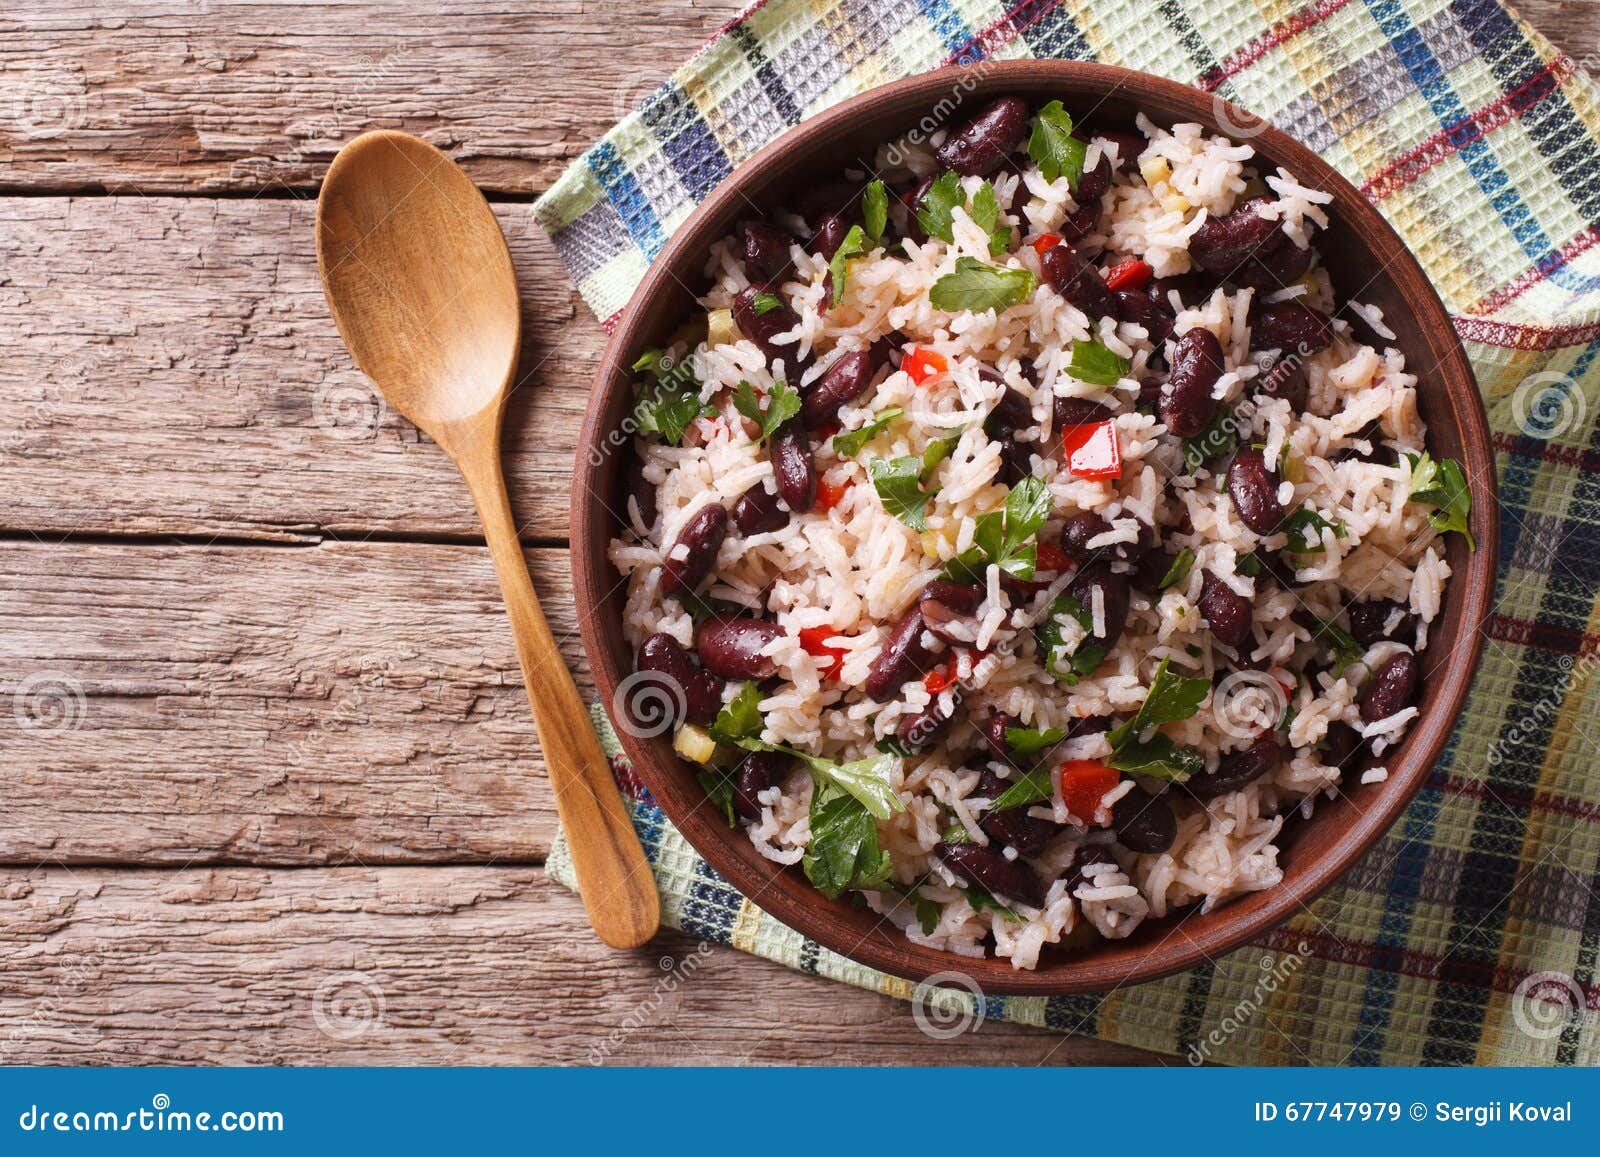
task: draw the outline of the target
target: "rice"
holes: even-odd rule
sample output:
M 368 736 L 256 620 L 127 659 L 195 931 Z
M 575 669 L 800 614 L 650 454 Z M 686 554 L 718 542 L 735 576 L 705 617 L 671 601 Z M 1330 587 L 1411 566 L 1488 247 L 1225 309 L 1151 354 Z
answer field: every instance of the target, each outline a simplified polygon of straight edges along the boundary
M 1425 439 L 1413 376 L 1396 350 L 1366 345 L 1344 316 L 1314 248 L 1330 197 L 1195 124 L 1160 127 L 1140 116 L 1138 131 L 1088 141 L 1084 177 L 1047 179 L 1038 166 L 948 179 L 948 236 L 915 233 L 898 188 L 888 196 L 889 234 L 844 266 L 842 295 L 803 215 L 774 215 L 790 236 L 782 276 L 758 277 L 745 236 L 721 240 L 707 255 L 706 328 L 664 352 L 687 369 L 684 406 L 704 405 L 675 440 L 656 428 L 633 439 L 638 471 L 609 556 L 627 584 L 623 627 L 636 648 L 662 635 L 712 669 L 728 719 L 757 695 L 756 731 L 717 735 L 702 775 L 760 853 L 833 891 L 852 891 L 914 942 L 967 957 L 992 953 L 1031 969 L 1045 952 L 1133 934 L 1143 921 L 1278 885 L 1283 824 L 1341 788 L 1340 744 L 1357 744 L 1356 767 L 1398 745 L 1418 711 L 1408 703 L 1370 721 L 1362 715 L 1381 673 L 1425 648 L 1450 575 L 1431 507 L 1410 497 Z M 807 510 L 788 509 L 794 471 L 773 466 L 784 431 L 735 403 L 738 394 L 771 408 L 792 385 L 808 402 L 865 358 L 871 382 L 806 423 L 817 501 Z M 1222 352 L 1205 408 L 1229 419 L 1224 444 L 1202 454 L 1168 428 L 1166 379 L 1181 344 L 1206 339 Z M 1259 212 L 1275 239 L 1258 260 L 1304 270 L 1281 285 L 1205 268 L 1219 217 Z M 1046 267 L 1057 233 L 1075 230 L 1071 250 L 1103 272 L 1123 268 L 1160 281 L 1100 316 Z M 1228 479 L 1235 450 L 1255 447 L 1275 474 L 1269 493 L 1287 518 L 1270 534 L 1252 529 Z M 1034 288 L 995 308 L 939 309 L 932 299 L 976 264 Z M 1160 676 L 1208 684 L 1191 713 L 1126 735 Z M 1261 343 L 1270 310 L 1323 312 L 1326 341 L 1294 351 Z M 1082 432 L 1102 413 L 1116 468 L 1064 461 L 1062 421 Z M 947 137 L 928 146 L 897 142 L 889 177 L 905 188 L 942 170 Z M 706 651 L 707 623 L 762 619 L 760 642 L 736 662 Z M 1040 520 L 1009 554 L 993 554 L 1010 496 L 1037 495 Z M 711 542 L 685 532 L 713 506 L 732 509 L 734 526 Z M 838 823 L 855 822 L 849 880 L 835 880 Z M 1159 740 L 1190 764 L 1129 763 L 1131 750 Z M 1218 639 L 1221 599 L 1245 607 L 1242 636 Z M 1267 388 L 1280 359 L 1292 356 L 1294 398 Z M 1372 334 L 1394 337 L 1375 307 L 1346 303 Z M 1079 364 L 1089 347 L 1117 368 L 1108 377 Z M 749 503 L 777 509 L 776 519 L 744 528 Z M 676 592 L 669 571 L 694 574 L 693 593 Z M 1361 784 L 1383 782 L 1384 766 L 1362 766 Z M 1102 193 L 1084 193 L 1095 172 L 1112 174 Z

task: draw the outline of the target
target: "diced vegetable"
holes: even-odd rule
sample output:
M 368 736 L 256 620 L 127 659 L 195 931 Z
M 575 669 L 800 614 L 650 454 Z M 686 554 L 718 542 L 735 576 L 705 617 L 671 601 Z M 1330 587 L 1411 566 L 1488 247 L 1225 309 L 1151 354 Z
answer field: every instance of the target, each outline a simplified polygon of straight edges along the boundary
M 801 628 L 798 636 L 802 646 L 807 652 L 821 660 L 818 665 L 824 677 L 835 677 L 842 668 L 848 650 L 827 645 L 827 639 L 839 636 L 834 628 L 826 626 Z
M 1092 824 L 1096 823 L 1102 797 L 1117 786 L 1121 778 L 1120 773 L 1097 760 L 1072 760 L 1063 763 L 1059 770 L 1059 781 L 1062 800 L 1067 810 L 1074 816 Z
M 1107 287 L 1113 291 L 1144 288 L 1153 276 L 1153 268 L 1142 260 L 1134 258 L 1122 261 L 1106 270 L 1104 276 Z
M 713 759 L 717 743 L 706 730 L 694 724 L 686 723 L 679 726 L 674 735 L 673 745 L 678 754 L 696 763 L 709 764 Z
M 818 484 L 814 509 L 825 512 L 830 510 L 842 500 L 851 488 L 852 483 L 848 481 L 835 483 L 821 480 Z
M 739 340 L 739 334 L 730 309 L 711 310 L 707 316 L 707 345 L 712 346 L 731 344 Z
M 948 361 L 943 355 L 933 350 L 920 347 L 913 347 L 904 355 L 900 368 L 909 375 L 914 385 L 922 386 L 930 379 L 945 373 L 948 369 Z
M 1054 233 L 1045 233 L 1031 243 L 1033 248 L 1040 256 L 1062 242 L 1062 237 Z
M 1098 423 L 1068 427 L 1062 431 L 1067 468 L 1075 476 L 1090 480 L 1121 478 L 1122 466 L 1115 422 L 1109 419 Z

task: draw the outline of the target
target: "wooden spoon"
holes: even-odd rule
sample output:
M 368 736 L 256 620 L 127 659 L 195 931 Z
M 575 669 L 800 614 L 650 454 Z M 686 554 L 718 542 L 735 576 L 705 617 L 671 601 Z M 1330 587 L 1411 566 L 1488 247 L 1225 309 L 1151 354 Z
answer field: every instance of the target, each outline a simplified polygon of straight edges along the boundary
M 538 604 L 507 499 L 499 455 L 500 426 L 520 344 L 520 308 L 509 250 L 490 207 L 468 177 L 443 153 L 411 135 L 382 130 L 361 135 L 339 152 L 326 174 L 317 206 L 317 251 L 322 282 L 334 319 L 356 361 L 391 405 L 440 445 L 461 471 L 474 499 L 503 592 L 540 741 L 589 917 L 604 943 L 620 949 L 639 946 L 659 927 L 659 901 L 649 867 L 578 693 Z

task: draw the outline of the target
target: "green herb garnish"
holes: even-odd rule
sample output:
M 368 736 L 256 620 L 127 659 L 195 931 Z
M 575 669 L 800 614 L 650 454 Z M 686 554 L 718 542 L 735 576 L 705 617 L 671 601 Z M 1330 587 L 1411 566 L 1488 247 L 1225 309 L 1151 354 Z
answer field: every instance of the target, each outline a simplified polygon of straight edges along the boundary
M 1068 178 L 1069 188 L 1075 191 L 1082 177 L 1087 151 L 1087 143 L 1073 136 L 1073 122 L 1060 100 L 1048 102 L 1037 112 L 1028 145 L 1028 153 L 1047 181 L 1054 181 L 1064 175 Z
M 1104 640 L 1098 639 L 1092 634 L 1093 614 L 1075 597 L 1063 594 L 1057 597 L 1043 623 L 1034 629 L 1034 635 L 1048 673 L 1061 682 L 1072 685 L 1095 670 L 1109 649 Z M 1057 657 L 1066 647 L 1060 621 L 1064 617 L 1071 617 L 1088 633 L 1080 640 L 1075 651 L 1069 655 Z
M 880 242 L 887 224 L 888 208 L 888 196 L 885 184 L 880 180 L 873 180 L 864 189 L 862 202 L 864 230 L 868 239 L 875 245 Z
M 1236 447 L 1238 425 L 1232 408 L 1224 405 L 1219 407 L 1205 430 L 1195 437 L 1183 440 L 1183 452 L 1187 469 L 1192 473 L 1200 469 L 1207 461 L 1230 453 Z
M 696 776 L 708 799 L 718 811 L 722 813 L 730 828 L 737 828 L 738 820 L 733 801 L 735 782 L 730 772 L 715 767 L 696 771 Z
M 1037 283 L 1033 273 L 1023 268 L 1004 268 L 987 264 L 971 257 L 964 256 L 957 259 L 955 271 L 939 278 L 930 289 L 929 300 L 935 308 L 948 312 L 970 311 L 975 312 L 993 311 L 997 313 L 1028 300 L 1033 293 Z
M 832 303 L 836 305 L 843 300 L 849 260 L 866 254 L 870 250 L 865 233 L 860 225 L 852 225 L 832 257 L 829 267 L 832 280 Z
M 1345 538 L 1346 532 L 1343 522 L 1331 522 L 1310 507 L 1303 507 L 1291 513 L 1284 519 L 1281 529 L 1288 537 L 1287 549 L 1298 554 L 1315 553 L 1324 551 L 1321 534 L 1322 530 L 1332 530 L 1337 538 Z
M 931 237 L 953 244 L 953 208 L 965 203 L 965 194 L 961 187 L 959 175 L 952 170 L 940 174 L 925 193 L 920 205 L 916 207 L 916 216 L 925 233 Z
M 975 521 L 973 546 L 952 560 L 941 577 L 967 583 L 980 582 L 988 565 L 995 565 L 1012 577 L 1026 581 L 1033 580 L 1036 558 L 1036 545 L 1030 541 L 1050 515 L 1052 500 L 1045 482 L 1039 477 L 1027 477 L 1012 487 L 1002 508 L 979 516 Z
M 784 303 L 781 298 L 774 294 L 767 292 L 756 293 L 753 299 L 753 310 L 756 316 L 761 316 L 774 310 L 782 308 Z
M 1074 340 L 1072 358 L 1067 367 L 1067 374 L 1084 383 L 1106 386 L 1114 385 L 1130 372 L 1130 362 L 1095 340 Z
M 856 430 L 841 433 L 834 436 L 831 443 L 835 454 L 845 458 L 854 457 L 870 441 L 889 426 L 894 421 L 902 416 L 904 412 L 901 407 L 891 406 L 881 411 L 866 425 Z
M 1194 551 L 1188 548 L 1182 548 L 1179 552 L 1158 584 L 1158 589 L 1163 590 L 1182 584 L 1189 576 L 1196 557 Z
M 650 348 L 632 366 L 634 371 L 650 374 L 655 381 L 641 389 L 632 413 L 632 420 L 638 433 L 659 434 L 668 444 L 679 445 L 689 426 L 698 418 L 715 416 L 716 409 L 699 399 L 700 385 L 687 358 L 676 360 L 659 348 Z
M 1204 755 L 1192 748 L 1180 746 L 1158 731 L 1147 742 L 1141 738 L 1143 733 L 1162 725 L 1187 719 L 1193 716 L 1212 688 L 1209 679 L 1184 677 L 1169 671 L 1169 659 L 1164 658 L 1159 665 L 1143 704 L 1133 718 L 1106 734 L 1113 751 L 1105 763 L 1113 769 L 1168 779 L 1184 779 L 1204 771 Z
M 975 911 L 980 911 L 986 908 L 994 910 L 1008 920 L 1021 922 L 1024 918 L 1011 908 L 1001 904 L 988 890 L 973 886 L 961 889 L 963 895 Z
M 710 728 L 710 734 L 716 741 L 738 745 L 743 740 L 759 736 L 764 724 L 759 708 L 762 697 L 758 685 L 747 680 L 733 699 L 723 705 Z
M 999 223 L 1000 208 L 997 195 L 992 185 L 987 181 L 982 184 L 972 200 L 971 215 L 973 220 L 989 237 L 989 252 L 992 257 L 1002 257 L 1010 248 L 1011 234 L 1009 227 L 1002 227 Z
M 741 380 L 733 393 L 733 403 L 739 413 L 757 424 L 760 428 L 757 441 L 766 440 L 781 426 L 800 412 L 801 402 L 799 395 L 782 380 L 775 381 L 766 399 L 766 408 L 762 408 L 760 395 L 748 381 Z
M 1405 454 L 1411 465 L 1410 499 L 1434 506 L 1436 511 L 1429 516 L 1430 523 L 1440 532 L 1459 531 L 1466 539 L 1470 550 L 1475 551 L 1476 545 L 1469 528 L 1471 494 L 1459 463 L 1449 459 L 1435 461 L 1424 451 L 1421 455 Z

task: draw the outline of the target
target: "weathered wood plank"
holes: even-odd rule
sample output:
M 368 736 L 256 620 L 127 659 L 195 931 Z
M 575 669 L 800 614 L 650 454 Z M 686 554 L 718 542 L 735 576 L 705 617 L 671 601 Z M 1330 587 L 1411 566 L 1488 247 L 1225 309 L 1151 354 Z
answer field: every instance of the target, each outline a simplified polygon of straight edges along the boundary
M 907 1005 L 669 933 L 634 954 L 609 951 L 587 929 L 580 903 L 536 869 L 478 868 L 287 870 L 228 868 L 169 871 L 53 867 L 0 874 L 0 1063 L 280 1064 L 773 1064 L 996 1064 L 1131 1063 L 1146 1055 L 1118 1046 L 995 1022 L 950 1040 L 934 1041 L 919 1032 Z
M 539 0 L 428 5 L 394 3 L 262 4 L 241 0 L 211 4 L 152 3 L 110 10 L 92 0 L 20 0 L 0 13 L 0 63 L 9 99 L 0 102 L 0 180 L 9 188 L 200 192 L 312 187 L 340 145 L 368 128 L 399 128 L 447 148 L 488 191 L 522 194 L 538 191 L 742 7 L 744 0 Z
M 378 399 L 349 357 L 327 311 L 316 273 L 313 203 L 293 200 L 134 198 L 0 198 L 0 309 L 7 319 L 5 357 L 0 359 L 0 457 L 8 482 L 0 530 L 134 534 L 213 534 L 268 538 L 312 534 L 478 535 L 468 492 L 443 454 Z M 525 314 L 522 368 L 506 421 L 506 469 L 514 507 L 529 539 L 564 540 L 577 429 L 604 335 L 575 293 L 526 206 L 510 205 L 498 212 L 515 257 Z
M 304 6 L 236 1 L 204 5 L 148 4 L 110 16 L 91 0 L 20 0 L 0 14 L 0 71 L 13 98 L 0 102 L 0 187 L 46 190 L 238 191 L 277 187 L 312 188 L 339 145 L 366 128 L 391 127 L 416 132 L 448 150 L 489 191 L 525 195 L 541 189 L 743 5 L 745 0 L 535 0 L 520 4 L 483 2 L 433 6 L 361 3 L 319 5 L 313 18 Z M 1520 0 L 1520 12 L 1573 56 L 1593 60 L 1600 51 L 1600 5 L 1593 0 Z
M 0 750 L 6 754 L 5 821 L 0 827 L 0 861 L 294 864 L 542 860 L 554 832 L 554 810 L 491 564 L 483 547 L 333 544 L 301 547 L 63 546 L 0 543 Z M 592 695 L 575 625 L 565 551 L 530 550 L 531 567 L 564 656 Z

